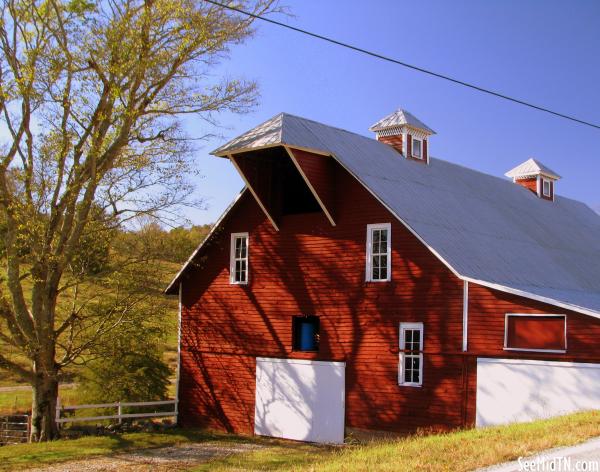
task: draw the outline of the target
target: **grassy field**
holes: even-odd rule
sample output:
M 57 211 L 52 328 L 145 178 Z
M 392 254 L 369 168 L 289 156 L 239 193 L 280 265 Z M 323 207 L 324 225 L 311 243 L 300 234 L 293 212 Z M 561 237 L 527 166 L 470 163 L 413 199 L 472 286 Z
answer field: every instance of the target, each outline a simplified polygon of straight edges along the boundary
M 176 445 L 186 443 L 208 441 L 226 446 L 234 442 L 252 442 L 262 445 L 260 449 L 250 452 L 232 455 L 195 466 L 194 471 L 277 470 L 358 471 L 370 470 L 383 471 L 411 470 L 430 471 L 467 471 L 533 454 L 552 447 L 573 445 L 600 434 L 600 412 L 588 412 L 532 423 L 431 435 L 416 435 L 394 440 L 377 441 L 361 444 L 352 444 L 341 447 L 332 447 L 231 435 L 215 434 L 198 431 L 175 430 L 168 433 L 133 433 L 107 437 L 90 437 L 74 440 L 61 440 L 50 443 L 0 447 L 0 470 L 11 470 L 97 456 L 109 456 L 121 452 Z
M 19 391 L 0 392 L 0 415 L 4 415 L 17 413 L 24 414 L 28 414 L 31 407 L 32 395 L 31 390 L 17 390 Z M 77 404 L 78 393 L 75 386 L 71 385 L 64 385 L 59 388 L 59 395 L 63 404 Z

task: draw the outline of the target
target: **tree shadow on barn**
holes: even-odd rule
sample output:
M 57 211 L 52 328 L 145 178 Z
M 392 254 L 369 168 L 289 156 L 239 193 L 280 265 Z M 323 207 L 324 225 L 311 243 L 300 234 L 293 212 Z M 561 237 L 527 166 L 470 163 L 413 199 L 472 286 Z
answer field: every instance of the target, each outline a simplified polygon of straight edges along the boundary
M 348 191 L 336 193 L 335 210 L 337 225 L 332 227 L 322 212 L 286 216 L 279 221 L 280 231 L 276 232 L 247 191 L 223 223 L 223 229 L 210 245 L 210 255 L 192 275 L 183 281 L 184 289 L 182 334 L 181 421 L 232 431 L 252 432 L 254 428 L 255 357 L 292 358 L 346 362 L 346 426 L 359 428 L 398 431 L 413 431 L 419 428 L 447 429 L 464 425 L 465 415 L 463 401 L 465 366 L 460 352 L 462 335 L 462 283 L 401 224 L 378 203 L 350 176 L 338 168 L 336 185 Z M 420 388 L 398 386 L 399 322 L 425 322 L 424 383 Z M 365 282 L 365 225 L 392 221 L 392 281 L 384 283 Z M 250 279 L 248 285 L 229 285 L 229 233 L 250 232 Z M 318 353 L 295 352 L 292 343 L 292 317 L 297 315 L 316 315 L 320 317 L 320 344 Z M 303 389 L 298 378 L 299 396 L 312 395 L 311 388 Z M 298 411 L 308 424 L 314 420 L 307 411 Z

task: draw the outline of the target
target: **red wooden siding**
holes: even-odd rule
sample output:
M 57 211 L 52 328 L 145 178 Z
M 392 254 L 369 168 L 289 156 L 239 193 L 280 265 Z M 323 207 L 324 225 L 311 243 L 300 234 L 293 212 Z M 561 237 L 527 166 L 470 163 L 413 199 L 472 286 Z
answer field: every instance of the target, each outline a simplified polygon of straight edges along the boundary
M 335 222 L 335 209 L 334 207 L 336 190 L 335 179 L 335 163 L 332 157 L 328 156 L 318 155 L 304 151 L 290 148 L 290 151 L 293 155 L 298 165 L 312 186 L 323 205 L 324 205 Z
M 422 143 L 423 143 L 422 146 L 423 159 L 427 162 L 429 161 L 428 148 L 428 140 L 426 139 L 424 139 Z
M 281 217 L 279 233 L 270 225 L 249 193 L 240 199 L 198 261 L 198 267 L 183 283 L 181 412 L 183 424 L 199 424 L 246 432 L 253 430 L 255 356 L 323 359 L 346 362 L 346 425 L 350 427 L 406 431 L 420 427 L 449 428 L 464 425 L 468 407 L 463 392 L 474 369 L 460 352 L 462 339 L 462 283 L 352 177 L 335 163 L 334 170 L 336 185 L 345 190 L 332 195 L 337 224 L 333 228 L 320 212 Z M 398 386 L 398 323 L 424 321 L 424 382 L 421 388 Z M 391 222 L 392 248 L 392 282 L 365 283 L 366 224 Z M 250 272 L 248 286 L 229 285 L 229 234 L 249 231 Z M 317 354 L 292 352 L 292 315 L 315 314 L 320 316 L 320 350 Z
M 537 179 L 538 178 L 534 177 L 533 178 L 521 179 L 516 180 L 516 184 L 520 185 L 528 189 L 537 194 Z
M 379 136 L 378 139 L 379 141 L 389 145 L 396 149 L 399 153 L 403 154 L 403 138 L 401 133 L 396 135 L 384 136 Z
M 506 316 L 506 347 L 516 349 L 565 350 L 565 318 L 536 315 L 530 316 Z
M 600 337 L 600 319 L 563 309 L 555 306 L 509 294 L 474 284 L 469 284 L 469 311 L 468 346 L 470 354 L 494 357 L 522 357 L 586 362 L 600 362 L 600 353 L 597 341 Z M 506 313 L 539 314 L 565 314 L 567 318 L 567 353 L 518 353 L 504 350 L 505 317 Z

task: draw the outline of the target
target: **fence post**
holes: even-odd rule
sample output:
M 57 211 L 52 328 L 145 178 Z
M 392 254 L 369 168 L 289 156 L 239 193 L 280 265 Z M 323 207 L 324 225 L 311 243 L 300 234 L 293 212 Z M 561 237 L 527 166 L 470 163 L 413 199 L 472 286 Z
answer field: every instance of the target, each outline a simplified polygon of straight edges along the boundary
M 121 418 L 122 412 L 122 406 L 120 400 L 118 403 L 118 423 L 121 424 L 122 424 L 122 416 Z
M 55 418 L 57 425 L 57 429 L 60 429 L 61 427 L 61 423 L 59 422 L 61 415 L 61 404 L 60 397 L 57 397 L 56 410 L 55 414 Z

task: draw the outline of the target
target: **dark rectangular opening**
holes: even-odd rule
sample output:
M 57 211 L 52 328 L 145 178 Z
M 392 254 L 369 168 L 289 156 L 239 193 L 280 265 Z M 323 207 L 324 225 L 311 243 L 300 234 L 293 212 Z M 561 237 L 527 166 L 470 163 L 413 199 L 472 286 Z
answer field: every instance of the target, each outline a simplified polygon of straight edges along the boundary
M 277 217 L 281 216 L 297 214 L 320 212 L 321 207 L 300 173 L 283 147 L 276 147 L 246 153 L 237 157 L 237 161 L 246 178 L 263 200 L 269 210 Z
M 292 322 L 293 351 L 310 352 L 318 351 L 319 347 L 320 329 L 320 322 L 318 316 L 311 315 L 307 316 L 294 316 Z
M 294 165 L 289 156 L 284 156 L 287 158 L 281 159 L 278 171 L 281 173 L 282 205 L 282 215 L 288 215 L 317 212 L 321 211 L 320 206 L 313 194 L 300 173 Z

